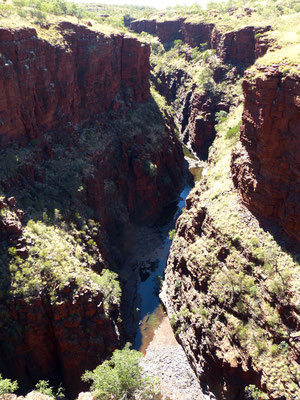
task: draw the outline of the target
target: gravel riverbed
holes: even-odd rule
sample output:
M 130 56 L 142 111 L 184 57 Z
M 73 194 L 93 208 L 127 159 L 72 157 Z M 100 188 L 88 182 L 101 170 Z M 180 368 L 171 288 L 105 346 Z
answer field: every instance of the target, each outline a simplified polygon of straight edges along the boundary
M 152 377 L 157 376 L 160 380 L 160 388 L 163 400 L 205 400 L 207 399 L 202 390 L 192 369 L 189 364 L 182 348 L 176 341 L 167 317 L 165 317 L 159 327 L 156 331 L 153 339 L 146 350 L 146 354 L 142 362 L 144 373 Z

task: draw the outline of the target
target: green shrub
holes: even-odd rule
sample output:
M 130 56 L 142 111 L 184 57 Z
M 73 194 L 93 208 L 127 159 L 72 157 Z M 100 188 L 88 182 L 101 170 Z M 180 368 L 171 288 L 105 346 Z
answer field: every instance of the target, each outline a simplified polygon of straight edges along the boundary
M 194 47 L 191 52 L 191 58 L 192 60 L 196 60 L 200 58 L 202 54 L 201 55 L 201 51 L 198 47 Z
M 174 46 L 175 48 L 179 48 L 184 44 L 182 40 L 178 39 L 180 40 L 175 40 L 174 42 Z
M 143 356 L 139 351 L 129 349 L 131 344 L 127 343 L 123 350 L 115 350 L 110 360 L 106 360 L 93 371 L 86 371 L 82 378 L 84 382 L 92 381 L 91 390 L 96 398 L 100 400 L 134 399 L 136 398 L 143 399 L 148 399 L 157 393 L 156 383 L 148 378 L 142 377 L 142 370 L 140 365 L 140 361 Z
M 176 229 L 171 229 L 173 230 L 170 230 L 168 234 L 169 240 L 171 240 L 171 242 L 174 238 L 176 234 Z
M 49 381 L 43 380 L 41 380 L 36 384 L 35 389 L 36 391 L 40 393 L 44 394 L 55 399 L 62 399 L 65 397 L 64 394 L 64 388 L 60 385 L 58 388 L 57 392 L 55 394 L 54 388 L 49 386 Z
M 272 344 L 270 348 L 270 353 L 272 356 L 273 357 L 277 355 L 279 351 L 278 345 L 274 344 Z
M 26 5 L 26 1 L 24 0 L 13 0 L 13 4 L 17 7 L 22 7 Z
M 35 389 L 36 391 L 51 397 L 55 398 L 55 393 L 54 395 L 53 387 L 50 387 L 49 385 L 49 381 L 43 380 L 41 380 L 36 384 Z
M 215 119 L 217 123 L 220 123 L 225 121 L 227 117 L 228 113 L 226 111 L 222 110 L 220 111 L 215 113 Z
M 6 379 L 2 378 L 2 376 L 0 373 L 0 396 L 5 395 L 3 394 L 13 393 L 18 389 L 18 385 L 17 381 L 11 381 L 10 379 Z
M 245 387 L 245 394 L 246 399 L 253 400 L 259 400 L 268 399 L 267 395 L 260 390 L 254 385 L 249 385 Z
M 239 135 L 241 124 L 241 120 L 238 124 L 228 130 L 225 136 L 225 139 L 231 139 L 237 137 L 238 133 Z
M 27 14 L 26 11 L 22 10 L 24 9 L 19 9 L 17 12 L 20 17 L 22 18 L 26 18 Z

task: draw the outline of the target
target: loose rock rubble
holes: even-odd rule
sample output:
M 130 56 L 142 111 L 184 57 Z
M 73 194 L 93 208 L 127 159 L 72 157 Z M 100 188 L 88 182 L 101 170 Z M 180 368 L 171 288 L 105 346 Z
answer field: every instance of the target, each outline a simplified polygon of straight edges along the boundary
M 158 377 L 160 380 L 160 388 L 163 400 L 203 400 L 206 398 L 193 371 L 188 363 L 187 359 L 183 350 L 175 339 L 167 317 L 165 317 L 162 323 L 155 333 L 153 340 L 148 347 L 144 358 L 142 361 L 142 366 L 146 375 L 153 377 Z

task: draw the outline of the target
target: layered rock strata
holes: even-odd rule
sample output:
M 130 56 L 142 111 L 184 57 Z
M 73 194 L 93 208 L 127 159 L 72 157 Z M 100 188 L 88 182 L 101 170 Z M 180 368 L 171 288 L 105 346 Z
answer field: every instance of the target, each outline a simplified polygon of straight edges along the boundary
M 152 77 L 153 83 L 160 94 L 164 96 L 168 104 L 174 108 L 174 112 L 179 129 L 179 134 L 182 141 L 201 159 L 207 159 L 209 146 L 213 143 L 216 132 L 214 127 L 215 123 L 215 113 L 221 110 L 228 111 L 229 105 L 220 100 L 220 96 L 211 94 L 208 90 L 200 90 L 196 83 L 187 89 L 181 82 L 184 81 L 193 81 L 193 79 L 188 73 L 181 69 L 178 69 L 169 73 L 161 72 Z
M 205 22 L 194 23 L 180 19 L 175 20 L 168 20 L 161 22 L 153 20 L 137 20 L 132 22 L 130 26 L 133 31 L 140 33 L 143 31 L 158 36 L 159 40 L 164 44 L 180 39 L 192 47 L 199 46 L 205 42 L 208 48 L 215 49 L 218 56 L 223 62 L 230 62 L 234 64 L 244 64 L 248 65 L 253 63 L 255 59 L 265 54 L 268 48 L 267 42 L 263 39 L 263 34 L 271 29 L 271 26 L 263 27 L 248 26 L 234 31 L 222 33 L 213 23 L 203 23 Z
M 244 398 L 248 385 L 253 385 L 267 393 L 270 399 L 286 398 L 296 400 L 299 393 L 299 371 L 298 362 L 300 351 L 297 330 L 300 322 L 298 305 L 293 293 L 299 293 L 299 281 L 292 282 L 291 278 L 300 270 L 288 255 L 279 255 L 286 258 L 283 266 L 268 266 L 267 256 L 264 260 L 257 249 L 251 250 L 238 237 L 238 230 L 231 238 L 225 230 L 221 230 L 207 208 L 201 205 L 201 192 L 198 187 L 187 199 L 185 212 L 179 219 L 176 226 L 177 234 L 172 246 L 166 271 L 166 279 L 161 297 L 165 305 L 175 333 L 200 381 L 206 382 L 218 398 L 231 399 Z M 259 229 L 259 224 L 241 208 L 236 210 L 242 213 L 252 228 Z M 281 278 L 286 280 L 283 285 Z
M 149 98 L 149 46 L 140 44 L 136 39 L 119 35 L 109 36 L 93 31 L 83 26 L 77 26 L 63 21 L 55 28 L 59 43 L 54 45 L 38 37 L 35 29 L 24 28 L 17 30 L 0 28 L 0 90 L 2 94 L 0 102 L 0 137 L 2 145 L 17 139 L 27 140 L 36 138 L 48 131 L 60 131 L 70 126 L 81 126 L 84 122 L 101 120 L 101 114 L 112 107 L 118 107 L 118 102 L 123 100 L 144 101 Z
M 233 154 L 231 168 L 234 183 L 239 190 L 243 202 L 252 212 L 261 217 L 277 222 L 290 237 L 300 242 L 300 189 L 299 184 L 300 176 L 299 172 L 300 154 L 296 149 L 300 149 L 300 76 L 286 76 L 276 67 L 262 69 L 256 77 L 257 72 L 249 72 L 243 82 L 243 89 L 245 100 L 240 139 L 240 144 Z
M 82 389 L 81 374 L 87 369 L 93 369 L 107 357 L 120 343 L 120 304 L 113 292 L 118 285 L 114 274 L 102 275 L 103 269 L 122 262 L 122 240 L 129 224 L 147 222 L 153 219 L 166 204 L 175 198 L 182 182 L 184 157 L 178 139 L 165 123 L 164 118 L 149 92 L 149 46 L 140 44 L 137 40 L 120 35 L 106 36 L 81 26 L 77 26 L 64 22 L 54 28 L 56 37 L 62 40 L 61 44 L 54 45 L 37 37 L 35 29 L 0 29 L 0 85 L 3 95 L 0 102 L 1 173 L 0 177 L 1 191 L 18 199 L 18 206 L 25 210 L 25 216 L 12 199 L 1 199 L 0 245 L 2 250 L 1 267 L 2 324 L 0 336 L 1 357 L 0 370 L 10 377 L 18 380 L 23 389 L 30 389 L 38 379 L 55 379 L 63 383 L 72 398 Z

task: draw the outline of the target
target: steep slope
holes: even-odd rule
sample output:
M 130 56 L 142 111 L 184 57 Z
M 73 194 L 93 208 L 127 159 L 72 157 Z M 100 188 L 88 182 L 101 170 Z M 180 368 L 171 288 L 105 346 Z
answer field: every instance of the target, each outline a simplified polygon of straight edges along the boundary
M 241 143 L 234 153 L 231 168 L 235 185 L 239 188 L 243 202 L 250 210 L 262 217 L 277 221 L 290 236 L 300 242 L 300 199 L 299 176 L 300 154 L 295 149 L 300 149 L 300 89 L 299 76 L 290 76 L 280 71 L 279 66 L 262 69 L 257 77 L 257 71 L 249 72 L 243 83 L 243 87 L 245 99 L 245 105 L 242 120 Z
M 2 322 L 0 338 L 1 372 L 18 381 L 23 390 L 30 388 L 38 379 L 50 379 L 65 386 L 70 397 L 75 397 L 83 387 L 80 377 L 85 370 L 94 368 L 122 343 L 122 328 L 120 306 L 121 297 L 120 280 L 114 271 L 122 264 L 126 233 L 131 223 L 144 223 L 154 218 L 166 204 L 175 198 L 181 186 L 184 159 L 181 146 L 149 92 L 149 47 L 123 35 L 105 35 L 83 26 L 62 22 L 57 26 L 49 26 L 38 30 L 2 28 L 0 44 L 1 53 L 0 84 L 4 95 L 1 99 L 1 212 L 0 235 L 1 257 L 1 308 Z
M 206 177 L 193 190 L 186 201 L 186 209 L 177 222 L 176 234 L 169 257 L 162 299 L 177 335 L 200 379 L 209 383 L 211 388 L 220 398 L 229 399 L 244 398 L 247 393 L 255 398 L 261 389 L 271 399 L 297 399 L 299 394 L 299 347 L 298 334 L 300 315 L 298 300 L 300 291 L 299 282 L 299 246 L 289 242 L 276 226 L 257 218 L 241 203 L 238 190 L 234 187 L 230 172 L 231 152 L 237 141 L 242 110 L 240 105 L 218 128 L 217 137 L 211 149 Z M 286 78 L 278 91 L 274 79 L 278 79 L 275 72 L 253 82 L 249 91 L 248 77 L 244 83 L 245 105 L 243 113 L 244 127 L 241 132 L 241 141 L 260 156 L 259 161 L 265 166 L 272 162 L 272 158 L 266 157 L 262 152 L 278 148 L 277 143 L 272 146 L 271 133 L 280 135 L 281 131 L 272 129 L 277 122 L 270 110 L 276 109 L 275 97 L 265 95 L 266 91 L 274 89 L 281 100 L 281 110 L 285 110 L 290 121 L 297 119 L 298 111 L 290 105 L 290 98 L 294 99 L 292 88 L 299 83 L 299 75 Z M 236 156 L 242 150 L 235 150 L 233 157 L 233 170 L 237 177 L 245 176 L 245 171 L 256 171 L 256 163 L 251 163 L 248 157 Z M 263 110 L 259 99 L 264 102 L 264 112 L 254 114 L 249 112 L 248 104 L 253 104 L 253 93 L 256 93 L 255 110 Z M 264 146 L 250 146 L 257 131 L 261 139 L 270 138 Z M 285 152 L 286 147 L 281 145 L 281 160 L 296 154 L 296 147 Z M 271 176 L 281 176 L 278 170 L 273 167 Z M 257 211 L 258 216 L 262 206 L 266 202 L 261 198 Z M 290 135 L 291 139 L 300 136 L 293 130 Z M 241 190 L 245 204 L 248 197 L 243 191 L 243 185 Z M 267 191 L 270 197 L 277 198 L 273 192 Z M 254 120 L 258 127 L 258 131 L 252 128 Z M 280 118 L 285 132 L 286 121 Z M 295 126 L 292 122 L 288 125 L 292 131 Z M 259 131 L 259 124 L 266 129 Z M 256 209 L 253 201 L 250 209 Z M 273 223 L 278 219 L 275 213 Z M 271 118 L 274 124 L 267 123 Z M 268 171 L 266 166 L 261 171 Z

